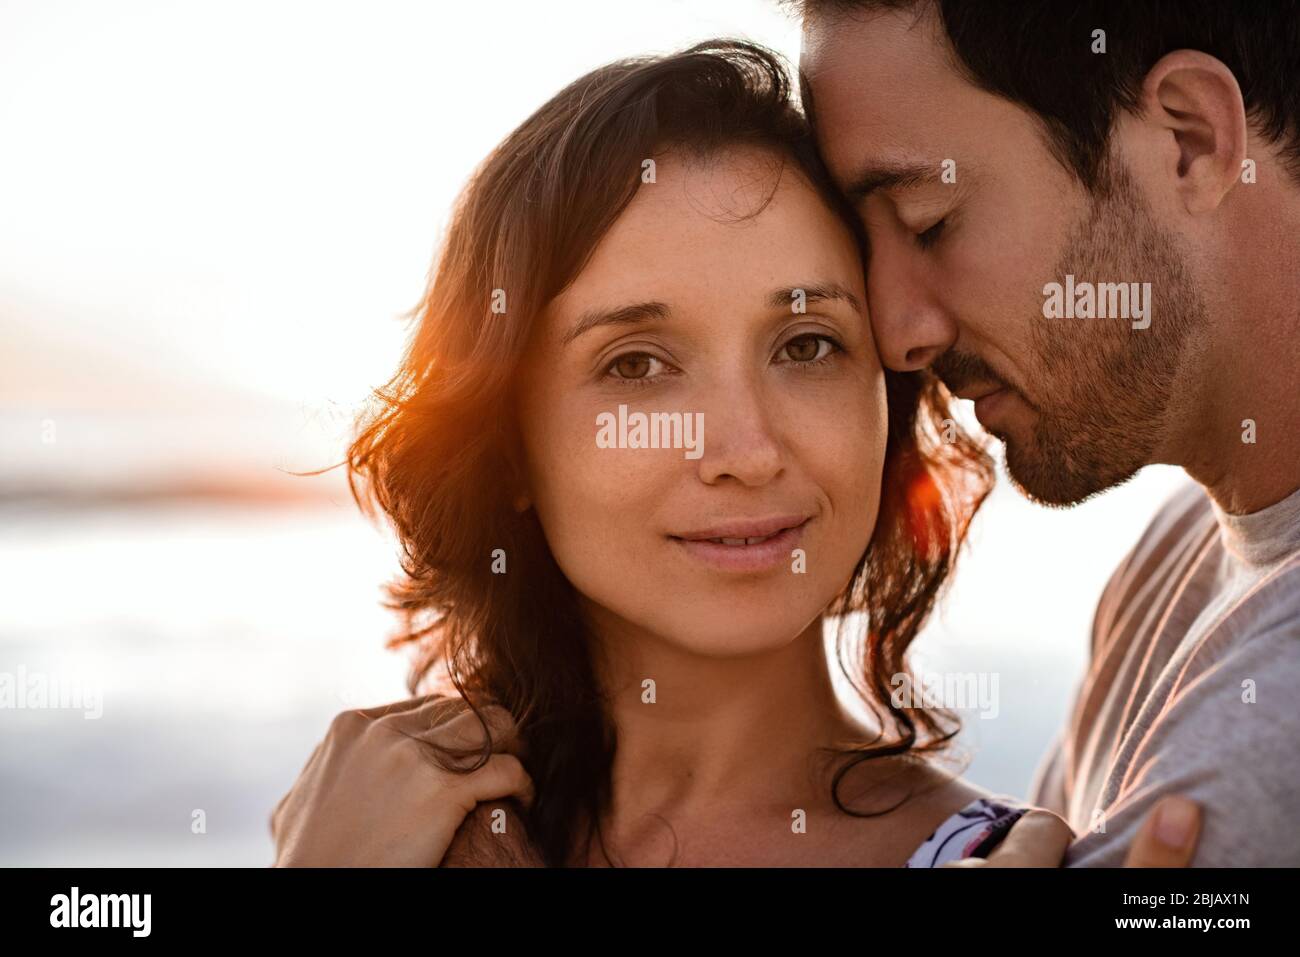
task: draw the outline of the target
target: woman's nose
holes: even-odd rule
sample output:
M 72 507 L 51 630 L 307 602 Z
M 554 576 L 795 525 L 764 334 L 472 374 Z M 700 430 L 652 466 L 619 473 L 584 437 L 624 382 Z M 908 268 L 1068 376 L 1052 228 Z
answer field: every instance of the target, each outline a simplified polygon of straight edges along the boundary
M 732 482 L 751 487 L 761 486 L 774 480 L 783 469 L 783 447 L 774 427 L 773 417 L 762 396 L 754 390 L 733 388 L 723 391 L 703 414 L 704 431 L 703 452 L 698 462 L 699 478 L 709 485 Z

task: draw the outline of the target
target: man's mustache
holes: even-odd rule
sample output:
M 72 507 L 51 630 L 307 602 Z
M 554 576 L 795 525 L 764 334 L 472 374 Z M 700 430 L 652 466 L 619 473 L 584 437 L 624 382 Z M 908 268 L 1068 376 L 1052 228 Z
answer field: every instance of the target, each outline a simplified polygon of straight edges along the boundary
M 1001 388 L 1007 388 L 1011 385 L 987 363 L 975 355 L 960 352 L 950 349 L 942 354 L 930 364 L 932 372 L 940 378 L 949 391 L 955 394 L 973 385 L 988 385 L 995 384 Z

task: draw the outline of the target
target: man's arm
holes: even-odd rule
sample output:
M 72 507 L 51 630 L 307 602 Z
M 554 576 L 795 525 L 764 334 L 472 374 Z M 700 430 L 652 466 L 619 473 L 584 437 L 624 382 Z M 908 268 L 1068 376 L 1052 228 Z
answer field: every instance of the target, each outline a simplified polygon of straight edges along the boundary
M 1193 866 L 1300 866 L 1300 830 L 1295 817 L 1295 800 L 1300 791 L 1300 622 L 1282 612 L 1263 632 L 1231 645 L 1222 658 L 1173 699 L 1141 737 L 1129 773 L 1099 819 L 1105 831 L 1084 833 L 1067 853 L 1066 866 L 1119 866 L 1141 823 L 1161 797 L 1177 794 L 1190 798 L 1203 808 L 1203 825 Z

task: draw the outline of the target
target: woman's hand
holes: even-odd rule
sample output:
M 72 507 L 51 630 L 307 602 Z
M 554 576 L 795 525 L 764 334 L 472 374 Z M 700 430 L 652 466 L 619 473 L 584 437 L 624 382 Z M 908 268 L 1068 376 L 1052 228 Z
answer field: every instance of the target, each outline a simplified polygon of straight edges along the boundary
M 1190 866 L 1199 837 L 1200 809 L 1196 803 L 1179 796 L 1168 796 L 1158 802 L 1141 825 L 1125 859 L 1124 868 Z M 947 867 L 1059 867 L 1074 836 L 1068 825 L 1057 814 L 1044 810 L 1036 809 L 1025 814 L 1016 822 L 1001 843 L 985 859 L 969 858 L 943 865 Z
M 428 742 L 447 747 L 476 748 L 483 746 L 483 724 L 461 699 L 435 694 L 372 709 L 349 710 L 336 716 L 292 788 L 277 805 L 270 821 L 276 848 L 275 866 L 438 866 L 461 824 L 480 802 L 513 796 L 530 805 L 534 788 L 519 759 L 520 747 L 512 717 L 505 709 L 492 704 L 479 710 L 491 731 L 494 753 L 482 768 L 465 775 L 439 767 Z

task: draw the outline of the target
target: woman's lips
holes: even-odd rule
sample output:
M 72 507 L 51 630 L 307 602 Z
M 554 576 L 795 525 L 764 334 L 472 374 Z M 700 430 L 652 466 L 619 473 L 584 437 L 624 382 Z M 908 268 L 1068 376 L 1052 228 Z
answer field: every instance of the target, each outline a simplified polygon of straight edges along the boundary
M 797 517 L 763 522 L 731 523 L 692 533 L 686 536 L 668 536 L 694 559 L 720 570 L 739 572 L 767 571 L 790 562 L 792 551 L 797 545 L 810 518 Z

